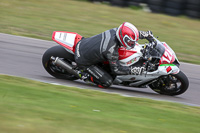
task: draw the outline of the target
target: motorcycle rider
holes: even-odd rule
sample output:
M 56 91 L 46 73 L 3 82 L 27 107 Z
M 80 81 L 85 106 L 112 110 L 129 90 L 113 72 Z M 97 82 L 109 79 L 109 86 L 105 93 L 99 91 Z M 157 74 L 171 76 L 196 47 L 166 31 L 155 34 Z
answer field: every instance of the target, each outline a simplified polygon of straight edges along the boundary
M 136 27 L 132 24 L 128 22 L 125 22 L 122 24 L 117 28 L 114 28 L 106 31 L 100 34 L 93 36 L 89 38 L 83 38 L 76 46 L 75 56 L 75 60 L 77 64 L 83 71 L 79 71 L 81 79 L 88 79 L 96 84 L 100 87 L 108 87 L 112 84 L 113 80 L 113 77 L 107 72 L 100 67 L 99 68 L 98 63 L 102 63 L 104 61 L 108 61 L 112 75 L 125 75 L 130 74 L 130 70 L 131 71 L 129 67 L 121 66 L 118 61 L 119 54 L 118 53 L 118 49 L 121 47 L 128 49 L 134 48 L 135 44 L 136 46 L 139 39 L 146 39 L 150 41 L 150 42 L 153 41 L 152 34 L 151 30 L 146 32 L 144 31 L 138 31 Z M 88 73 L 89 75 L 85 74 Z

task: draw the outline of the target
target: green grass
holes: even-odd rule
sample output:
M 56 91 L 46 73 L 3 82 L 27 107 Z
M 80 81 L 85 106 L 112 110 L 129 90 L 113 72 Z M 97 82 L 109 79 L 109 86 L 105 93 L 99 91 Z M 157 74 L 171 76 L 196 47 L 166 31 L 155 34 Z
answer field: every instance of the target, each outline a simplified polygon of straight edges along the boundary
M 115 94 L 108 94 L 101 92 L 62 86 L 52 85 L 15 77 L 0 75 L 0 133 L 161 133 L 200 133 L 200 107 L 193 107 L 175 103 L 164 102 L 138 98 L 123 97 Z
M 200 64 L 199 57 L 200 59 L 200 36 L 200 21 L 198 20 L 190 19 L 186 17 L 174 17 L 161 14 L 156 14 L 144 12 L 140 10 L 134 10 L 130 8 L 124 8 L 114 7 L 104 4 L 98 4 L 90 3 L 85 1 L 65 0 L 0 0 L 0 32 L 17 35 L 38 38 L 42 39 L 51 40 L 51 35 L 53 31 L 58 30 L 63 30 L 67 31 L 76 32 L 83 36 L 88 37 L 98 34 L 108 29 L 112 28 L 117 27 L 122 23 L 126 21 L 133 23 L 139 30 L 152 30 L 155 36 L 159 36 L 161 41 L 165 41 L 174 49 L 178 56 L 179 60 L 193 63 Z

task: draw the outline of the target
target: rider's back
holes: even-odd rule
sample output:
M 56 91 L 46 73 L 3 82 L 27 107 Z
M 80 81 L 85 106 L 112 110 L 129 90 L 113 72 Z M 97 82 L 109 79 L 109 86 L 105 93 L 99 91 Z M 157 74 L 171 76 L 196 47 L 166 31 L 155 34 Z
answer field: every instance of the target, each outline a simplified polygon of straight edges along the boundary
M 78 64 L 81 65 L 91 65 L 96 64 L 100 62 L 107 61 L 109 57 L 113 52 L 114 48 L 116 47 L 118 42 L 117 43 L 116 36 L 116 27 L 115 29 L 111 29 L 104 32 L 100 34 L 93 36 L 89 38 L 83 38 L 80 43 L 77 44 L 76 49 L 75 59 Z

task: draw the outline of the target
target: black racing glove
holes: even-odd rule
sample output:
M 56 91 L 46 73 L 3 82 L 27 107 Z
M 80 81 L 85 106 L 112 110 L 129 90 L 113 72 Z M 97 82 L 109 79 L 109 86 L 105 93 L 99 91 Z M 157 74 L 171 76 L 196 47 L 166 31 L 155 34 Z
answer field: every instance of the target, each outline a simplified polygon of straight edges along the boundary
M 153 42 L 154 41 L 153 36 L 153 35 L 152 31 L 145 31 L 147 32 L 143 31 L 139 31 L 139 38 L 142 39 L 146 39 L 150 42 Z

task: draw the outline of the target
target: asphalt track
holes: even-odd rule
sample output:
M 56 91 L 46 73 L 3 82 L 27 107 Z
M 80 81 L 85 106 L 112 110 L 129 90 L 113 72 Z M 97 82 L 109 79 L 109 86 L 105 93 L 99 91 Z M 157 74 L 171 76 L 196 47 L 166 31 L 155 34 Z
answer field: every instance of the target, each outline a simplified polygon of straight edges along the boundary
M 60 84 L 68 86 L 72 86 L 82 88 L 92 89 L 106 92 L 111 93 L 117 93 L 124 96 L 137 97 L 141 97 L 160 100 L 183 103 L 189 105 L 196 106 L 200 106 L 200 66 L 198 65 L 189 64 L 185 63 L 181 63 L 180 69 L 188 76 L 190 84 L 188 90 L 184 94 L 177 96 L 168 96 L 160 95 L 154 92 L 149 88 L 134 88 L 114 85 L 107 89 L 103 89 L 93 86 L 87 84 L 79 80 L 77 81 L 71 81 L 56 79 L 47 73 L 43 68 L 41 60 L 44 52 L 49 48 L 58 44 L 52 41 L 48 41 L 30 38 L 10 35 L 0 33 L 0 74 L 15 75 L 13 76 L 23 77 L 40 81 L 55 84 Z

